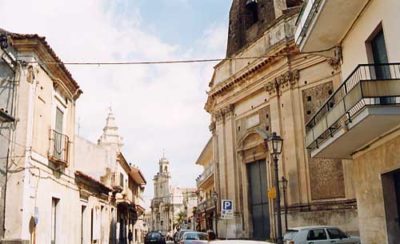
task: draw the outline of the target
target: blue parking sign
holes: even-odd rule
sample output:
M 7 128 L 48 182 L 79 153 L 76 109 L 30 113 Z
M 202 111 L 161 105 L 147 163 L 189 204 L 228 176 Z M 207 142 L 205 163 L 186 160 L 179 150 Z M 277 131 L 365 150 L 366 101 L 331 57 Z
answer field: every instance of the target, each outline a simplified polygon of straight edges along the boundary
M 233 212 L 234 208 L 233 206 L 233 202 L 232 200 L 224 199 L 222 200 L 221 201 L 221 218 L 225 219 L 229 219 L 233 218 Z

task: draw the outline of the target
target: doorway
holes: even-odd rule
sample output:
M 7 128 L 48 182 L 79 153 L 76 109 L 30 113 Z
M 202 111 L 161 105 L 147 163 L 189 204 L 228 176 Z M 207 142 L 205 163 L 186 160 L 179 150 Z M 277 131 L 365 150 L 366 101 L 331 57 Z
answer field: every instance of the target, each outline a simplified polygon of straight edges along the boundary
M 270 229 L 269 206 L 267 194 L 267 177 L 266 164 L 265 160 L 259 160 L 254 162 L 247 164 L 247 174 L 249 185 L 249 199 L 250 213 L 252 218 L 252 222 L 253 230 L 252 238 L 256 240 L 267 240 L 270 236 Z
M 386 219 L 387 232 L 388 244 L 395 244 L 400 243 L 400 238 L 399 234 L 400 232 L 400 169 L 392 172 L 382 175 L 382 186 L 384 199 L 384 203 Z

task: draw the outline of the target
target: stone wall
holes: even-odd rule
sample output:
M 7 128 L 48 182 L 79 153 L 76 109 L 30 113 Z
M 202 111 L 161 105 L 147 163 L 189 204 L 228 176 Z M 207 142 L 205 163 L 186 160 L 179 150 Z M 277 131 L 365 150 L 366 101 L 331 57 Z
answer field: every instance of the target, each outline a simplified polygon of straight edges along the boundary
M 252 12 L 251 7 L 246 7 L 247 0 L 234 0 L 230 12 L 230 17 L 228 38 L 227 57 L 231 57 L 233 55 L 242 48 L 248 44 L 253 42 L 261 36 L 269 26 L 271 22 L 275 19 L 274 4 L 274 0 L 260 0 L 256 1 L 254 7 L 257 14 L 257 20 L 255 20 Z

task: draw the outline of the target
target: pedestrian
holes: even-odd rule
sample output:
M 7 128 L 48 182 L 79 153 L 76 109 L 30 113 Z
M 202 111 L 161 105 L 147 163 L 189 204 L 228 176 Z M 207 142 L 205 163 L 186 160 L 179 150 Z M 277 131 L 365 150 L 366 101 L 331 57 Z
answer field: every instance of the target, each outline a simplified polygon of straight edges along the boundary
M 131 244 L 133 239 L 133 234 L 131 229 L 129 229 L 128 236 L 128 243 Z

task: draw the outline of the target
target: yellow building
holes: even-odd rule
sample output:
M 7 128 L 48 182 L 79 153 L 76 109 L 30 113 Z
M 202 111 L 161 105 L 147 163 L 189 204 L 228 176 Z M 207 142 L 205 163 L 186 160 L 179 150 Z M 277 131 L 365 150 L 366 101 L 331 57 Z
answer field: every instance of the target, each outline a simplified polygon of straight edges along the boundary
M 295 25 L 300 9 L 299 5 L 302 1 L 284 1 L 262 0 L 256 1 L 234 0 L 231 6 L 227 53 L 227 59 L 217 64 L 212 78 L 205 107 L 211 116 L 212 143 L 215 180 L 215 188 L 218 198 L 218 231 L 220 237 L 231 238 L 272 239 L 276 237 L 273 166 L 270 152 L 264 142 L 273 131 L 283 138 L 283 151 L 279 158 L 279 177 L 284 176 L 288 181 L 286 188 L 280 187 L 282 199 L 282 210 L 287 204 L 287 211 L 282 211 L 283 224 L 283 228 L 307 225 L 326 224 L 339 226 L 348 232 L 358 232 L 358 226 L 355 196 L 349 173 L 350 161 L 332 158 L 316 159 L 310 157 L 305 144 L 305 123 L 320 106 L 332 93 L 341 80 L 336 57 L 328 58 L 310 53 L 300 54 L 294 42 Z M 231 200 L 233 204 L 233 217 L 223 218 L 219 204 L 222 199 Z
M 362 243 L 400 243 L 400 170 L 400 55 L 399 40 L 400 36 L 398 16 L 400 9 L 400 2 L 396 0 L 347 0 L 324 1 L 308 1 L 304 8 L 303 14 L 300 16 L 296 33 L 296 41 L 302 52 L 317 52 L 335 47 L 341 52 L 340 58 L 341 80 L 330 97 L 306 123 L 306 145 L 313 158 L 325 158 L 352 159 L 350 174 L 353 181 L 357 201 L 360 232 Z M 334 56 L 333 51 L 326 51 L 323 55 Z

